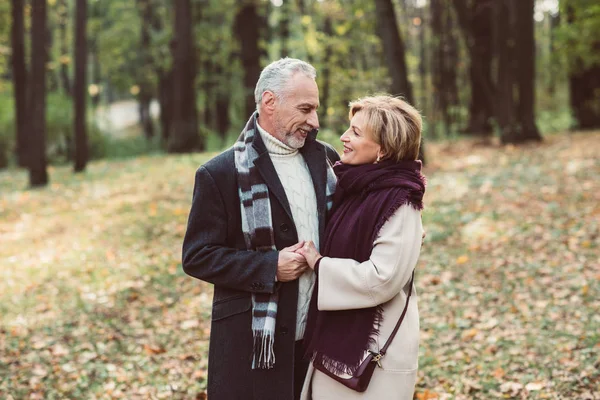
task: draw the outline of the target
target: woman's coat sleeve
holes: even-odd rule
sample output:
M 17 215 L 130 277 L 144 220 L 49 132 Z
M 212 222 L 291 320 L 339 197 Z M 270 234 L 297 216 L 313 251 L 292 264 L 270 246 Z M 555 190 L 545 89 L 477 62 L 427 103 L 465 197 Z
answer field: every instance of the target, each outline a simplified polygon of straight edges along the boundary
M 400 207 L 382 227 L 379 236 L 374 243 L 370 259 L 361 263 L 351 259 L 325 257 L 321 259 L 318 270 L 318 310 L 341 310 L 373 307 L 386 302 L 396 296 L 409 281 L 418 259 L 422 240 L 422 233 L 421 212 L 408 205 Z

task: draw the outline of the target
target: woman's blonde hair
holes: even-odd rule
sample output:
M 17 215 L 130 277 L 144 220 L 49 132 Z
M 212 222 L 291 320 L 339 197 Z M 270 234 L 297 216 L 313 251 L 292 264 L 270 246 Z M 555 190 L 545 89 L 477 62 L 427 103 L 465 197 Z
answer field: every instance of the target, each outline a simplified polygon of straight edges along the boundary
M 412 161 L 418 158 L 421 140 L 422 120 L 420 113 L 412 106 L 402 99 L 387 95 L 377 95 L 362 98 L 350 103 L 349 119 L 351 119 L 356 113 L 361 112 L 365 113 L 366 127 L 374 141 L 380 145 L 385 159 L 391 159 L 397 161 Z

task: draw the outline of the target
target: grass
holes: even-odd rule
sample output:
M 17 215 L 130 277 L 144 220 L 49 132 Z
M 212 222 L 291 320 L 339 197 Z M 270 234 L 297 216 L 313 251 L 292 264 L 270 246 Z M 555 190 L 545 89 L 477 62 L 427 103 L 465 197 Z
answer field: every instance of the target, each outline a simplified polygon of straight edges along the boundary
M 181 273 L 180 250 L 190 203 L 195 168 L 213 154 L 195 154 L 179 156 L 154 155 L 125 160 L 92 162 L 84 175 L 74 175 L 68 166 L 50 168 L 51 186 L 40 190 L 26 190 L 27 175 L 23 170 L 0 171 L 0 398 L 29 399 L 88 398 L 92 399 L 201 398 L 205 385 L 212 288 Z M 600 213 L 600 132 L 581 134 L 549 136 L 543 144 L 520 147 L 482 147 L 468 140 L 429 144 L 428 186 L 423 217 L 427 234 L 416 276 L 421 316 L 421 354 L 416 399 L 479 399 L 502 398 L 552 399 L 598 399 L 600 340 L 599 252 Z

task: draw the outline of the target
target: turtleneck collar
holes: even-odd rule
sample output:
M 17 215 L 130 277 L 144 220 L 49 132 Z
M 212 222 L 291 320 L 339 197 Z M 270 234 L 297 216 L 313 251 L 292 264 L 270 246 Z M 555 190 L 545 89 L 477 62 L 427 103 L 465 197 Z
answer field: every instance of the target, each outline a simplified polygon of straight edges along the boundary
M 282 142 L 266 131 L 259 125 L 257 119 L 256 125 L 259 132 L 267 150 L 269 154 L 273 155 L 284 156 L 291 156 L 297 154 L 298 150 L 291 147 Z

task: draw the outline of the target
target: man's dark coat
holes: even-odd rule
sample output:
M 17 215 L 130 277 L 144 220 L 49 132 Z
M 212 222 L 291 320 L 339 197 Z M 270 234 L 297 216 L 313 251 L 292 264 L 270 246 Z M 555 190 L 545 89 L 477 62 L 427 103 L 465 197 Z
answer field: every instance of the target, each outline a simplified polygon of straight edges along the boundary
M 214 284 L 214 292 L 209 356 L 208 399 L 213 400 L 257 399 L 264 400 L 293 400 L 294 352 L 298 289 L 298 280 L 275 285 L 278 251 L 262 252 L 246 250 L 241 224 L 241 215 L 233 147 L 201 166 L 196 172 L 193 199 L 183 246 L 183 269 L 189 275 Z M 251 370 L 253 341 L 251 326 L 251 293 L 271 293 L 279 289 L 279 298 L 275 337 L 275 367 L 268 370 Z M 255 163 L 269 189 L 275 244 L 278 250 L 298 243 L 298 238 L 286 194 L 259 133 L 255 134 L 253 145 L 259 155 Z M 308 165 L 316 193 L 320 238 L 324 234 L 326 214 L 326 163 L 339 160 L 338 154 L 329 146 L 315 140 L 314 136 L 309 136 L 300 152 Z

